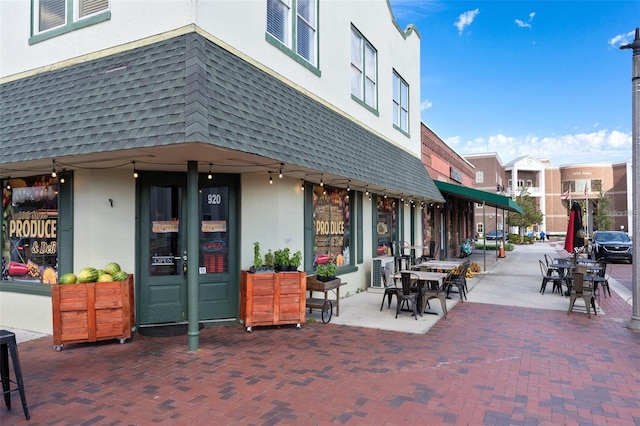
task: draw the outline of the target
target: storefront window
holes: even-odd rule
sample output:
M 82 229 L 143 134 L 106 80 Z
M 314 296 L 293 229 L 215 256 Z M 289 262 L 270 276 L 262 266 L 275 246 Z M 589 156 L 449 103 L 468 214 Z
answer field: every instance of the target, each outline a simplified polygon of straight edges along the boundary
M 2 258 L 2 279 L 17 282 L 53 284 L 57 283 L 58 252 L 57 247 L 58 199 L 58 184 L 57 179 L 47 175 L 35 177 L 5 180 L 3 185 Z
M 228 272 L 228 249 L 229 245 L 228 226 L 228 197 L 228 187 L 207 187 L 200 190 L 200 207 L 201 213 L 200 236 L 200 261 L 199 265 L 204 265 L 207 273 L 221 273 Z
M 377 255 L 392 255 L 392 242 L 396 241 L 397 219 L 397 200 L 392 198 L 387 198 L 380 196 L 376 196 L 377 212 L 376 230 L 377 244 Z
M 351 202 L 348 190 L 334 189 L 323 186 L 313 186 L 313 216 L 314 238 L 314 267 L 319 263 L 325 263 L 332 260 L 338 267 L 351 264 L 350 254 L 351 216 Z

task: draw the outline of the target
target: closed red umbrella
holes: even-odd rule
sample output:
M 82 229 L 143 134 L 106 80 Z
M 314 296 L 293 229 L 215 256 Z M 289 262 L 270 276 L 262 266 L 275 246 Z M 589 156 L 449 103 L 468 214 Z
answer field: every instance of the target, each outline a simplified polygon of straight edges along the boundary
M 584 246 L 584 234 L 582 220 L 582 210 L 578 202 L 574 201 L 571 208 L 570 213 L 566 238 L 565 241 L 564 249 L 571 254 L 575 254 L 581 251 Z

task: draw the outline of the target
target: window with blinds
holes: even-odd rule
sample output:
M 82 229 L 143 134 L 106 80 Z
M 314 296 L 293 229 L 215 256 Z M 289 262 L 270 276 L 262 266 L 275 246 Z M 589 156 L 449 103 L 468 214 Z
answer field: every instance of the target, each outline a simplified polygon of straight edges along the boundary
M 409 86 L 399 74 L 395 70 L 393 73 L 393 113 L 394 125 L 403 131 L 408 133 L 408 108 Z
M 36 33 L 43 33 L 58 28 L 71 27 L 68 29 L 73 29 L 75 23 L 92 16 L 109 10 L 110 6 L 110 0 L 76 0 L 72 1 L 62 0 L 33 0 L 33 16 L 35 25 Z M 67 18 L 71 16 L 73 17 L 71 23 Z M 70 6 L 73 10 L 67 10 Z
M 109 0 L 79 0 L 79 8 L 78 15 L 80 18 L 88 16 L 109 9 Z
M 317 63 L 317 0 L 267 0 L 267 16 L 266 28 L 267 34 L 273 37 L 280 43 L 279 47 L 296 55 L 315 67 Z
M 352 95 L 373 109 L 377 109 L 377 52 L 373 46 L 354 28 L 352 28 L 351 47 L 351 67 L 352 71 L 351 80 L 351 87 Z

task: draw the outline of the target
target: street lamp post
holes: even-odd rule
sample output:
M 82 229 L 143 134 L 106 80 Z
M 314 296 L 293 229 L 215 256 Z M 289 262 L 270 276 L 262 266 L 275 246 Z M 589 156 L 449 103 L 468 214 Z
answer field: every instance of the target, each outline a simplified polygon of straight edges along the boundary
M 640 28 L 636 28 L 634 41 L 630 44 L 621 46 L 621 49 L 632 49 L 633 53 L 632 60 L 632 185 L 635 186 L 640 182 Z M 633 303 L 632 316 L 627 328 L 640 332 L 640 267 L 638 263 L 640 249 L 640 245 L 638 239 L 640 235 L 640 221 L 638 217 L 638 212 L 640 212 L 640 197 L 637 193 L 637 188 L 632 188 L 632 199 L 633 213 L 632 222 L 633 236 L 636 240 L 633 245 L 632 282 L 632 295 Z

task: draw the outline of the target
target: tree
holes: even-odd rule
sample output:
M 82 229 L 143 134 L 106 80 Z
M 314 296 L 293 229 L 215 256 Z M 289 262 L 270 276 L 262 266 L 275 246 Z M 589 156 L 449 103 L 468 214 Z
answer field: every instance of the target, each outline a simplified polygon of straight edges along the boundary
M 600 191 L 597 202 L 597 206 L 594 213 L 594 224 L 595 230 L 612 230 L 613 222 L 609 210 L 610 200 L 606 197 L 602 191 Z
M 519 227 L 519 233 L 522 235 L 529 226 L 542 223 L 543 217 L 543 213 L 537 209 L 535 200 L 530 196 L 526 187 L 523 187 L 520 192 L 516 197 L 515 201 L 521 208 L 523 212 L 522 214 L 511 212 L 507 219 L 507 224 L 510 226 L 515 226 Z

